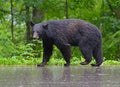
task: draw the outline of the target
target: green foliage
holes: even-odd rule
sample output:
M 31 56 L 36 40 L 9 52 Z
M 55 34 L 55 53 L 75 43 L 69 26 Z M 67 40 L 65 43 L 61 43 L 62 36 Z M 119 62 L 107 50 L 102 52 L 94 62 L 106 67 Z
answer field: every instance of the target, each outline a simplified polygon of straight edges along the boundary
M 0 64 L 6 65 L 19 64 L 17 65 L 23 64 L 27 65 L 32 64 L 37 64 L 41 62 L 42 60 L 43 49 L 41 40 L 31 40 L 28 44 L 25 39 L 26 35 L 26 29 L 25 31 L 26 26 L 25 24 L 26 20 L 32 20 L 33 14 L 33 7 L 37 7 L 40 12 L 44 15 L 44 18 L 38 18 L 38 20 L 44 19 L 42 20 L 45 21 L 52 20 L 65 19 L 66 17 L 65 13 L 66 11 L 66 0 L 13 0 L 13 4 L 14 30 L 14 40 L 11 40 L 11 31 L 10 26 L 11 22 L 10 9 L 10 1 L 8 0 L 0 0 Z M 119 19 L 120 13 L 119 11 L 120 7 L 120 0 L 68 0 L 68 14 L 69 18 L 74 18 L 83 19 L 92 23 L 99 27 L 102 22 L 103 26 L 102 28 L 103 42 L 103 56 L 105 59 L 105 63 L 103 64 L 119 64 L 120 56 L 120 17 Z M 63 65 L 65 61 L 64 60 L 62 55 L 55 45 L 54 48 L 53 54 L 49 63 L 49 64 L 54 65 Z M 74 65 L 81 63 L 79 62 L 84 60 L 79 50 L 79 48 L 73 47 L 71 48 L 72 52 L 72 56 L 71 61 L 73 65 L 76 64 Z M 26 7 L 27 5 L 30 9 L 29 8 L 30 14 L 30 19 L 27 18 L 26 11 Z M 108 3 L 109 2 L 114 10 L 114 11 L 111 10 Z
M 120 60 L 120 53 L 119 55 L 120 49 L 120 43 L 119 45 L 120 41 L 120 31 L 117 31 L 117 32 L 113 34 L 114 33 L 112 33 L 108 35 L 107 34 L 107 38 L 105 38 L 104 37 L 103 42 L 105 42 L 103 46 L 103 51 L 106 59 L 108 59 L 112 60 L 112 59 L 116 60 Z
M 113 34 L 119 30 L 120 29 L 120 25 L 118 24 L 120 24 L 120 20 L 115 18 L 116 17 L 110 17 L 112 16 L 108 17 L 102 18 L 100 20 L 102 21 L 103 19 L 103 26 L 104 26 L 102 30 L 103 30 L 102 34 L 103 32 L 103 36 L 109 35 L 107 34 L 109 33 L 113 33 Z
M 0 19 L 4 19 L 9 13 L 9 11 L 10 3 L 8 1 L 4 0 L 0 0 Z
M 103 62 L 103 65 L 120 65 L 120 61 L 110 60 L 106 60 L 108 61 Z

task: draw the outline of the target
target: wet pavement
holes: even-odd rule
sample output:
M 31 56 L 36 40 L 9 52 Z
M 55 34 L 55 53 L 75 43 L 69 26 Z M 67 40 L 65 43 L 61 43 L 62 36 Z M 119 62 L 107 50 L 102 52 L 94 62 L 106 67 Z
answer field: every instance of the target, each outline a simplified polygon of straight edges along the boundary
M 0 87 L 120 87 L 120 66 L 102 66 L 98 68 L 93 67 L 89 66 L 72 66 L 68 67 L 58 66 L 49 66 L 49 65 L 44 67 L 28 66 L 0 66 Z

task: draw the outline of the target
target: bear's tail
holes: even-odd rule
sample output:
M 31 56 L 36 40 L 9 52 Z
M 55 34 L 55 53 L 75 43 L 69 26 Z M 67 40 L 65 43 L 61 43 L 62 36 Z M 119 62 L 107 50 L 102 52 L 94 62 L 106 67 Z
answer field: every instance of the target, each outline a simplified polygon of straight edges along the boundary
M 95 58 L 96 62 L 96 64 L 90 64 L 93 66 L 100 66 L 101 65 L 103 61 L 102 52 L 102 42 L 100 42 L 100 44 L 99 42 L 93 51 L 93 57 Z

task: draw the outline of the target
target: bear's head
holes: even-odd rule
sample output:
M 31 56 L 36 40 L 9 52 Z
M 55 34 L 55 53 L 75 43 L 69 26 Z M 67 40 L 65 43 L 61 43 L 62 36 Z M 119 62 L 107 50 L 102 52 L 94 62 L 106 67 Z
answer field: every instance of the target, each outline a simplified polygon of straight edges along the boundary
M 33 35 L 33 39 L 38 39 L 42 38 L 43 34 L 43 30 L 48 28 L 48 24 L 47 23 L 43 23 L 35 24 L 32 22 L 31 23 Z

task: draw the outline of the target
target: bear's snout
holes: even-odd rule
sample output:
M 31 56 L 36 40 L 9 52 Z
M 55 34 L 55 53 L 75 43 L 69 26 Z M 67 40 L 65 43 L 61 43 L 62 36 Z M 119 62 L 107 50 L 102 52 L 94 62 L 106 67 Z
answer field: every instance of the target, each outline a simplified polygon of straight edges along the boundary
M 33 39 L 39 39 L 39 34 L 36 32 L 34 32 L 33 35 Z

